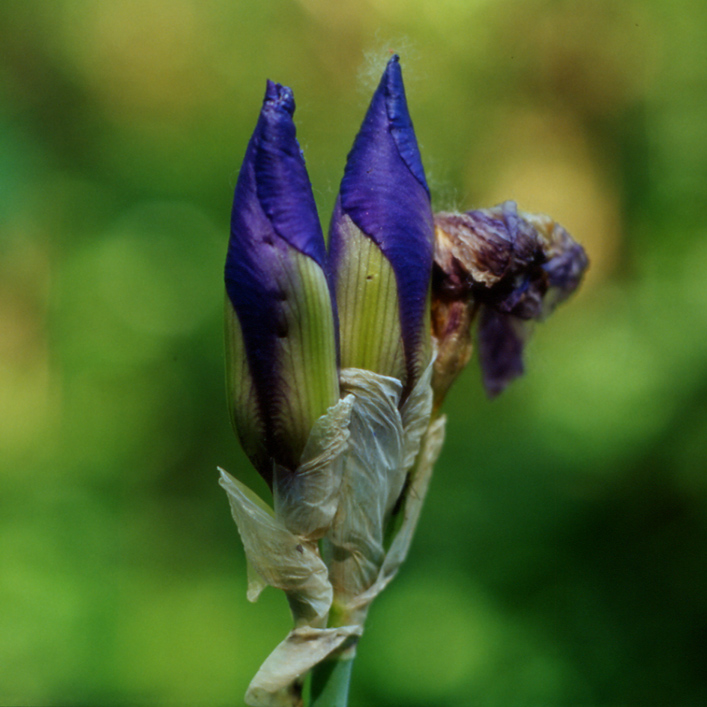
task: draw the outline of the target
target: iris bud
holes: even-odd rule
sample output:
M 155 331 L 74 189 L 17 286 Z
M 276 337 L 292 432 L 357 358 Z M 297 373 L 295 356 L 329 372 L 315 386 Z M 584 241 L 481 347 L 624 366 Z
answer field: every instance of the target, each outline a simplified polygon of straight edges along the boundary
M 431 344 L 429 317 L 429 294 L 434 236 L 429 192 L 412 123 L 409 115 L 398 57 L 394 55 L 389 61 L 349 155 L 330 228 L 330 254 L 340 321 L 341 368 L 360 368 L 399 379 L 404 385 L 404 398 L 430 362 Z
M 295 106 L 291 89 L 269 81 L 258 122 L 248 146 L 235 191 L 231 220 L 231 231 L 225 270 L 226 297 L 225 310 L 226 329 L 227 389 L 231 418 L 246 453 L 263 477 L 272 485 L 274 464 L 293 472 L 297 467 L 315 421 L 339 400 L 336 313 L 327 272 L 325 245 L 304 160 L 297 142 L 292 118 Z

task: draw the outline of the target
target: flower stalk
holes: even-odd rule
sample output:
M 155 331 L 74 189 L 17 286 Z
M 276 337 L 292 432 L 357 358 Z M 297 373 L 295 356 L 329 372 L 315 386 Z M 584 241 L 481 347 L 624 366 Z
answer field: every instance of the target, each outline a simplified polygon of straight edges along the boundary
M 346 649 L 336 654 L 328 657 L 313 668 L 312 672 L 310 690 L 310 707 L 345 707 L 348 703 L 349 688 L 355 655 L 355 651 Z

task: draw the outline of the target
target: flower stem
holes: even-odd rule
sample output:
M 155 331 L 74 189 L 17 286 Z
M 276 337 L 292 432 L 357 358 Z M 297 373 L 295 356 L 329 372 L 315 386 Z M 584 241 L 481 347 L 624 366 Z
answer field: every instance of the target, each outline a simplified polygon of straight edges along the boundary
M 310 707 L 346 707 L 348 702 L 348 694 L 351 674 L 355 653 L 351 652 L 346 652 L 329 658 L 318 664 L 312 671 Z

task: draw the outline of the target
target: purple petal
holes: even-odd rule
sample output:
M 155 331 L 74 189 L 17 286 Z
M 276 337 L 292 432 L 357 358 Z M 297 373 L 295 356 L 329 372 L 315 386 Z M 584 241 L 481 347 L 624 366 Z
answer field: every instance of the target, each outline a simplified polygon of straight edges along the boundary
M 257 144 L 254 156 L 254 172 L 258 198 L 261 207 L 276 233 L 285 241 L 303 253 L 313 258 L 322 268 L 326 269 L 326 250 L 315 203 L 303 156 L 296 138 L 293 117 L 295 105 L 291 89 L 268 81 L 265 100 L 256 132 Z
M 588 266 L 589 262 L 585 252 L 581 245 L 574 243 L 568 235 L 566 241 L 562 244 L 563 248 L 543 265 L 543 269 L 547 273 L 549 286 L 561 290 L 563 294 L 563 300 L 575 291 L 579 285 Z
M 521 217 L 518 211 L 516 202 L 510 200 L 488 209 L 468 211 L 466 215 L 471 218 L 471 228 L 478 237 L 489 243 L 507 244 L 508 260 L 505 267 L 518 268 L 530 262 L 534 258 L 537 242 L 535 232 L 531 225 Z
M 389 61 L 349 155 L 331 228 L 330 246 L 334 272 L 342 250 L 341 240 L 343 236 L 337 225 L 342 214 L 348 215 L 359 229 L 376 243 L 394 268 L 398 288 L 401 327 L 408 366 L 412 368 L 426 328 L 426 300 L 431 275 L 434 235 L 429 193 L 412 123 L 409 115 L 398 57 L 394 55 Z
M 481 311 L 478 337 L 480 362 L 484 387 L 489 397 L 493 398 L 503 391 L 511 381 L 523 374 L 524 370 L 522 354 L 527 334 L 527 324 L 513 316 L 499 313 L 485 306 Z

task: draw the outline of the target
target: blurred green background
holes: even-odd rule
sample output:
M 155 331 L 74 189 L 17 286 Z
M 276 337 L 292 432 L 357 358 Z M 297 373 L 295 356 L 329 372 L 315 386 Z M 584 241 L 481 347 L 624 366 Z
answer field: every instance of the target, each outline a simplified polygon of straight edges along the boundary
M 348 151 L 390 49 L 401 54 L 410 107 L 437 209 L 480 207 L 513 197 L 527 210 L 550 213 L 587 247 L 593 265 L 581 293 L 538 329 L 528 353 L 527 375 L 493 403 L 484 399 L 475 362 L 447 399 L 448 436 L 408 564 L 373 608 L 355 669 L 351 706 L 610 707 L 707 705 L 707 229 L 704 216 L 707 179 L 707 7 L 702 0 L 204 0 L 1 0 L 0 19 L 0 705 L 240 705 L 248 681 L 291 624 L 283 595 L 268 589 L 257 605 L 247 604 L 243 552 L 215 471 L 220 464 L 265 494 L 229 428 L 223 388 L 222 275 L 233 186 L 268 77 L 294 87 L 297 125 L 323 221 L 329 218 Z

